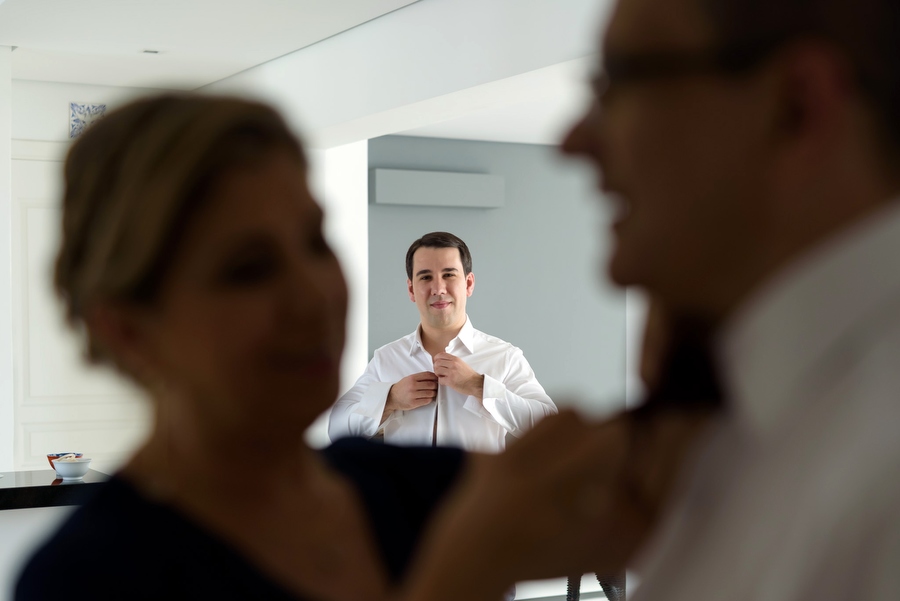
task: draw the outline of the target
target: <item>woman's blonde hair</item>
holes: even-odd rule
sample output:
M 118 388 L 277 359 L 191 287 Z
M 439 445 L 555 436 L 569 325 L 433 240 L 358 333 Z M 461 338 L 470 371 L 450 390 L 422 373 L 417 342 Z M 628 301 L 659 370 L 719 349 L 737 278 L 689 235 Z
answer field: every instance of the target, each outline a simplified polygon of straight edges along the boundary
M 68 321 L 79 330 L 84 325 L 85 311 L 96 301 L 106 301 L 147 304 L 153 301 L 174 254 L 185 224 L 203 201 L 214 181 L 228 169 L 263 161 L 272 150 L 286 151 L 297 157 L 299 169 L 304 165 L 302 148 L 281 117 L 270 107 L 254 102 L 232 98 L 170 94 L 136 101 L 106 116 L 83 134 L 73 145 L 66 158 L 61 245 L 55 265 L 55 287 L 65 304 Z M 87 331 L 87 356 L 94 362 L 108 358 L 98 341 Z

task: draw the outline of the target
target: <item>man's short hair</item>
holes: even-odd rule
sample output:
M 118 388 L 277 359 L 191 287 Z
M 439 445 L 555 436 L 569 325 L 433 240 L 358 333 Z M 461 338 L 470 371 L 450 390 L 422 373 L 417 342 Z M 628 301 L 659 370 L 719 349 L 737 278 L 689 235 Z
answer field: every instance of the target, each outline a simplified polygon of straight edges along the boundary
M 722 40 L 729 43 L 753 43 L 775 37 L 783 42 L 803 37 L 818 38 L 833 44 L 849 61 L 855 72 L 860 91 L 869 101 L 884 150 L 894 159 L 900 155 L 900 37 L 900 3 L 896 0 L 699 0 Z
M 406 255 L 406 271 L 409 279 L 412 280 L 413 262 L 414 253 L 421 247 L 431 248 L 457 248 L 459 252 L 461 261 L 463 267 L 464 275 L 468 275 L 472 270 L 472 258 L 469 250 L 465 242 L 458 237 L 448 232 L 431 232 L 414 241 L 409 248 Z

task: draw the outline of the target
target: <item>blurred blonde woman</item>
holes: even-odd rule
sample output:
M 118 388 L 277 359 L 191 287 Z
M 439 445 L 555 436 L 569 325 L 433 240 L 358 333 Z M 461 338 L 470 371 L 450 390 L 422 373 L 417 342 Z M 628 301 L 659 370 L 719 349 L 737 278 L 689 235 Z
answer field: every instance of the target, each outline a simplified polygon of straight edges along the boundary
M 192 96 L 165 96 L 138 101 L 107 116 L 75 142 L 66 161 L 61 245 L 54 280 L 72 325 L 84 332 L 88 359 L 118 368 L 146 389 L 156 411 L 152 432 L 127 465 L 69 519 L 27 565 L 18 583 L 16 599 L 309 599 L 333 601 L 498 599 L 516 578 L 557 575 L 589 565 L 602 543 L 591 526 L 599 517 L 595 494 L 603 484 L 604 438 L 568 413 L 542 427 L 515 451 L 498 458 L 469 458 L 454 449 L 403 449 L 350 439 L 319 453 L 303 444 L 303 431 L 337 398 L 348 292 L 337 260 L 322 234 L 322 212 L 307 187 L 305 154 L 280 117 L 267 106 L 241 100 Z M 425 544 L 418 541 L 440 499 L 458 483 Z M 548 448 L 562 451 L 548 460 Z

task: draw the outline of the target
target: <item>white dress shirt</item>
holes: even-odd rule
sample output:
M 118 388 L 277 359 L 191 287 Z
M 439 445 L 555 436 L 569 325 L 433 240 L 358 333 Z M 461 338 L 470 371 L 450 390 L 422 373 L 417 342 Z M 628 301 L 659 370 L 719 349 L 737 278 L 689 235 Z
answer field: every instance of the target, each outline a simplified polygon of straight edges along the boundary
M 723 329 L 716 349 L 728 392 L 728 411 L 713 428 L 684 479 L 682 492 L 638 566 L 641 581 L 633 600 L 700 601 L 883 601 L 900 599 L 900 207 L 896 205 L 846 230 L 800 259 L 770 281 Z
M 498 452 L 504 449 L 507 431 L 518 438 L 539 420 L 558 411 L 537 380 L 530 366 L 519 348 L 475 329 L 467 318 L 465 325 L 446 348 L 446 352 L 462 359 L 476 372 L 484 375 L 483 400 L 462 394 L 445 385 L 438 385 L 436 401 L 412 410 L 393 412 L 382 425 L 381 421 L 390 387 L 406 376 L 421 372 L 434 372 L 432 358 L 422 345 L 419 328 L 411 334 L 377 349 L 365 372 L 351 389 L 338 399 L 331 411 L 328 430 L 332 440 L 351 435 L 373 436 L 383 427 L 385 442 L 403 445 L 425 445 L 456 446 L 471 451 Z M 434 441 L 435 413 L 437 411 L 437 437 Z

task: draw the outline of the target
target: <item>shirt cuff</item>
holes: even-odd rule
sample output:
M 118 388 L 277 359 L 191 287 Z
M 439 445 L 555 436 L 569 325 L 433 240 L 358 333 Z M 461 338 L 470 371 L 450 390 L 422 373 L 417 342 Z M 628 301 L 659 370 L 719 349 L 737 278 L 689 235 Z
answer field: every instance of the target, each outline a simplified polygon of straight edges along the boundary
M 487 375 L 484 375 L 482 398 L 485 401 L 495 401 L 506 397 L 507 389 L 503 383 Z
M 376 421 L 376 423 L 380 423 L 384 412 L 388 395 L 393 383 L 377 382 L 370 384 L 363 397 L 353 410 L 353 413 L 369 418 Z
M 506 391 L 506 387 L 499 381 L 485 374 L 484 379 L 482 393 L 482 401 L 473 396 L 469 396 L 464 404 L 464 408 L 482 417 L 496 421 L 495 412 L 490 411 L 495 407 L 497 400 L 505 397 Z
M 508 420 L 510 408 L 508 403 L 504 403 L 502 409 L 497 405 L 507 399 L 508 390 L 504 384 L 495 379 L 485 376 L 483 391 L 483 400 L 482 404 L 485 412 L 497 423 L 511 433 L 516 430 L 516 426 Z

